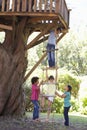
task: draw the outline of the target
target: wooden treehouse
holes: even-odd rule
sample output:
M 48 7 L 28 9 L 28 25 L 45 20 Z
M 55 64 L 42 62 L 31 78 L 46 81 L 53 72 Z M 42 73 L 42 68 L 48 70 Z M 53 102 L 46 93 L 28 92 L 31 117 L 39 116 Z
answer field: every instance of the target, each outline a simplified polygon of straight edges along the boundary
M 26 50 L 27 50 L 39 44 L 44 40 L 44 41 L 48 39 L 49 31 L 53 28 L 58 27 L 62 28 L 62 33 L 57 41 L 57 42 L 68 32 L 69 26 L 69 9 L 67 7 L 65 0 L 1 0 L 0 7 L 0 30 L 8 30 L 13 31 L 15 27 L 14 28 L 14 24 L 16 20 L 20 20 L 22 18 L 27 17 L 27 22 L 28 20 L 26 27 L 30 32 L 30 36 L 32 33 L 37 31 L 41 33 L 35 38 L 27 45 L 26 46 Z M 25 78 L 26 79 L 35 69 L 44 58 L 46 55 L 45 53 L 41 58 L 28 74 Z M 42 36 L 46 34 L 48 34 L 43 40 L 43 37 Z
M 23 96 L 22 85 L 24 81 L 25 81 L 41 62 L 46 56 L 46 52 L 44 53 L 43 54 L 39 61 L 35 64 L 28 74 L 24 77 L 26 71 L 27 65 L 27 61 L 26 54 L 27 50 L 47 40 L 49 36 L 49 31 L 55 28 L 60 27 L 62 30 L 62 32 L 57 40 L 58 43 L 68 31 L 69 27 L 69 10 L 67 7 L 65 0 L 0 0 L 0 31 L 4 31 L 5 33 L 5 39 L 3 43 L 4 44 L 0 44 L 0 115 L 4 115 L 9 114 L 13 115 L 22 113 L 24 107 L 23 104 Z M 32 41 L 27 44 L 26 45 L 29 36 L 34 32 L 39 32 L 39 33 Z M 44 34 L 45 36 L 43 40 L 43 38 Z
M 29 31 L 29 35 L 30 35 L 34 32 L 39 32 L 41 33 L 37 36 L 25 47 L 26 51 L 31 48 L 39 44 L 44 40 L 44 41 L 48 39 L 49 33 L 50 30 L 54 28 L 58 27 L 62 28 L 62 32 L 60 36 L 57 40 L 57 42 L 61 40 L 66 33 L 68 32 L 69 26 L 69 10 L 67 7 L 65 0 L 1 0 L 0 5 L 0 31 L 5 30 L 13 31 L 15 28 L 15 24 L 14 24 L 16 20 L 20 20 L 22 18 L 27 17 L 27 22 L 28 20 L 26 27 Z M 41 58 L 31 70 L 26 76 L 25 79 L 26 80 L 35 69 L 41 62 L 44 58 L 45 58 L 46 54 L 45 52 Z M 43 35 L 47 35 L 46 36 L 43 40 Z

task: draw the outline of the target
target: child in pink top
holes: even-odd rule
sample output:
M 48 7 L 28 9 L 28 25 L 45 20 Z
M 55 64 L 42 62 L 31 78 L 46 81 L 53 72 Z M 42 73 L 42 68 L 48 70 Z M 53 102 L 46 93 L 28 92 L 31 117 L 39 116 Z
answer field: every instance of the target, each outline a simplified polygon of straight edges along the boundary
M 34 120 L 38 121 L 39 119 L 39 103 L 38 102 L 40 91 L 41 82 L 39 85 L 39 78 L 37 77 L 33 77 L 31 81 L 32 85 L 32 91 L 31 100 L 34 106 L 33 115 L 33 120 Z

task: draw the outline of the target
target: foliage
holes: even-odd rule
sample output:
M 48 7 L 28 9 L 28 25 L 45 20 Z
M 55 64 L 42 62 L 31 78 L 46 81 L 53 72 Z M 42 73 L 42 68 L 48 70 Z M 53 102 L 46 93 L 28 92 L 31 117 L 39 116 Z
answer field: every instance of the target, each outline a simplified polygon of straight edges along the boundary
M 86 107 L 81 109 L 81 114 L 87 115 L 87 105 Z
M 55 98 L 54 100 L 53 107 L 56 113 L 63 113 L 63 100 L 60 100 L 60 98 Z
M 59 85 L 58 84 L 58 89 L 64 91 L 64 87 L 69 84 L 70 85 L 72 86 L 72 94 L 75 98 L 78 97 L 78 94 L 80 81 L 77 76 L 75 76 L 70 72 L 68 72 L 64 71 L 66 72 L 62 71 L 63 72 L 59 73 L 58 83 Z
M 59 46 L 59 53 L 58 57 L 59 61 L 59 67 L 62 68 L 66 68 L 68 70 L 74 70 L 74 74 L 75 73 L 78 75 L 83 75 L 87 74 L 87 51 L 86 47 L 87 49 L 87 41 L 86 37 L 81 39 L 78 34 L 79 33 L 77 33 L 74 31 L 70 30 L 70 32 L 60 41 Z M 87 34 L 87 30 L 85 33 Z
M 87 48 L 86 50 L 87 46 L 87 39 L 86 34 L 87 36 L 87 31 L 84 26 L 84 30 L 81 30 L 83 29 L 79 27 L 80 32 L 78 34 L 76 31 L 70 30 L 69 33 L 68 32 L 64 38 L 63 36 L 63 40 L 62 38 L 58 45 L 59 50 L 58 53 L 58 60 L 59 68 L 66 68 L 66 70 L 71 71 L 73 71 L 74 74 L 79 75 L 86 75 L 87 73 Z M 43 50 L 47 49 L 46 48 L 47 41 L 45 42 L 43 43 L 45 44 L 40 44 L 40 45 L 33 48 L 29 50 L 28 56 L 29 62 L 29 67 L 35 64 L 38 60 L 43 54 Z M 44 59 L 41 64 L 42 65 L 46 65 L 47 63 L 47 59 Z M 80 35 L 81 33 L 81 37 Z M 85 32 L 82 32 L 83 31 Z
M 86 114 L 87 116 L 87 76 L 83 77 L 82 78 L 82 83 L 80 84 L 79 97 L 80 111 L 82 114 Z
M 86 97 L 82 99 L 82 104 L 81 109 L 81 113 L 87 115 L 87 97 Z
M 72 104 L 70 111 L 73 112 L 78 112 L 79 110 L 79 105 L 78 100 L 73 98 L 72 100 L 71 98 L 71 106 Z
M 33 105 L 31 101 L 31 88 L 26 85 L 24 88 L 25 92 L 25 98 L 26 104 L 26 108 L 25 108 L 27 112 L 31 112 L 33 109 Z
M 87 97 L 85 97 L 82 102 L 83 107 L 86 107 L 87 105 Z

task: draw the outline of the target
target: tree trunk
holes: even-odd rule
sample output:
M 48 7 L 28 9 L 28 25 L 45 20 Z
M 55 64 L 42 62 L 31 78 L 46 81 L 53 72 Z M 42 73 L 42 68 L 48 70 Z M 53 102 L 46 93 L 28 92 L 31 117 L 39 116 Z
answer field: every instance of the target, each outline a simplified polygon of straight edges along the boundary
M 25 42 L 24 33 L 26 28 L 25 27 L 27 20 L 26 18 L 22 18 L 24 19 L 20 19 L 20 21 L 14 22 L 16 21 L 14 18 L 13 23 L 13 30 L 12 32 L 8 31 L 6 31 L 5 41 L 4 41 L 3 45 L 0 45 L 0 115 L 22 115 L 24 111 L 24 94 L 22 86 L 24 79 L 24 75 L 26 70 L 27 64 L 27 60 L 25 56 Z M 28 34 L 26 39 L 27 40 L 28 38 Z

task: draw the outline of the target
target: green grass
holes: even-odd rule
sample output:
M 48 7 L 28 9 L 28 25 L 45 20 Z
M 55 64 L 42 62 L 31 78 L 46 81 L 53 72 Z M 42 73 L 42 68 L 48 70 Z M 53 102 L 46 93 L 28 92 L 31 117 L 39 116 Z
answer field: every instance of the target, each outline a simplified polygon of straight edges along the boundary
M 82 115 L 75 113 L 73 114 L 71 114 L 69 115 L 70 119 L 70 123 L 73 125 L 82 125 L 80 126 L 84 125 L 87 125 L 87 116 Z M 64 119 L 62 114 L 60 114 L 52 113 L 50 117 L 50 119 L 54 119 L 56 123 L 57 122 L 61 122 L 60 123 L 62 122 L 63 124 Z M 40 113 L 40 118 L 46 118 L 46 113 Z M 26 116 L 32 118 L 32 113 L 26 113 Z

